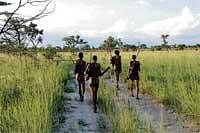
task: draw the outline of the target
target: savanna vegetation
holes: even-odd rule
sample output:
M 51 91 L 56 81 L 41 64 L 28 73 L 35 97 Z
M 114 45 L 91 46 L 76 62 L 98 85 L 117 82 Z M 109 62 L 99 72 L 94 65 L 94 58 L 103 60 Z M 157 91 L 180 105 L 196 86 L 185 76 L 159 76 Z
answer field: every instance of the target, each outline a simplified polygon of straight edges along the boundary
M 35 64 L 35 61 L 30 58 L 26 57 L 22 57 L 18 58 L 13 56 L 2 55 L 1 53 L 0 58 L 0 113 L 1 111 L 0 120 L 0 132 L 50 132 L 55 121 L 53 121 L 53 116 L 57 113 L 62 113 L 59 112 L 62 108 L 64 89 L 68 76 L 68 65 L 64 64 L 56 65 L 55 63 L 51 63 L 45 60 L 43 60 Z
M 64 120 L 62 116 L 64 100 L 64 87 L 69 77 L 70 64 L 74 63 L 76 52 L 80 51 L 84 51 L 87 62 L 91 62 L 91 54 L 96 54 L 104 69 L 109 65 L 112 51 L 116 48 L 121 50 L 122 62 L 123 66 L 122 71 L 122 79 L 126 79 L 127 70 L 132 54 L 136 54 L 137 49 L 141 50 L 137 59 L 141 62 L 141 79 L 140 84 L 141 92 L 150 94 L 156 99 L 168 106 L 177 112 L 193 118 L 200 124 L 200 51 L 199 53 L 200 44 L 189 45 L 183 44 L 175 44 L 169 45 L 167 40 L 171 36 L 167 34 L 160 35 L 164 44 L 158 45 L 153 45 L 149 47 L 145 44 L 136 43 L 132 44 L 128 44 L 124 42 L 119 38 L 115 38 L 111 36 L 104 40 L 100 46 L 96 48 L 92 47 L 79 35 L 66 36 L 62 39 L 65 44 L 65 47 L 56 46 L 38 47 L 43 41 L 43 32 L 34 21 L 42 18 L 53 12 L 54 8 L 49 10 L 48 8 L 52 1 L 50 0 L 43 0 L 39 1 L 35 0 L 19 0 L 17 8 L 10 12 L 6 11 L 0 12 L 0 16 L 4 18 L 0 20 L 0 114 L 0 132 L 51 132 L 53 127 L 59 122 Z M 134 109 L 126 105 L 120 107 L 115 100 L 115 92 L 113 88 L 105 86 L 105 84 L 102 80 L 99 92 L 99 104 L 102 112 L 106 113 L 111 123 L 113 132 L 137 132 L 141 124 Z M 38 13 L 31 16 L 26 17 L 22 14 L 17 13 L 22 9 L 33 5 L 42 6 Z M 11 3 L 0 1 L 0 6 L 9 6 L 13 4 Z M 59 61 L 65 59 L 68 63 L 60 63 Z M 129 87 L 129 82 L 127 82 L 127 91 Z M 146 131 L 150 131 L 150 128 L 145 128 Z M 71 52 L 70 54 L 66 52 Z
M 141 51 L 137 59 L 141 62 L 141 77 L 140 88 L 142 93 L 147 93 L 153 96 L 159 102 L 161 102 L 168 106 L 177 112 L 191 117 L 200 122 L 200 118 L 199 105 L 200 100 L 199 95 L 200 89 L 200 55 L 199 51 L 191 51 L 185 50 L 187 51 Z M 121 52 L 123 68 L 122 79 L 125 80 L 127 75 L 127 70 L 132 54 L 136 54 L 136 52 Z M 109 54 L 105 52 L 104 53 L 100 52 L 94 52 L 99 58 L 99 62 L 105 66 L 109 65 Z M 127 81 L 127 90 L 130 85 Z M 87 56 L 89 59 L 90 54 L 88 52 Z M 100 94 L 103 98 L 104 96 L 101 95 L 102 91 Z M 111 95 L 108 96 L 111 97 Z

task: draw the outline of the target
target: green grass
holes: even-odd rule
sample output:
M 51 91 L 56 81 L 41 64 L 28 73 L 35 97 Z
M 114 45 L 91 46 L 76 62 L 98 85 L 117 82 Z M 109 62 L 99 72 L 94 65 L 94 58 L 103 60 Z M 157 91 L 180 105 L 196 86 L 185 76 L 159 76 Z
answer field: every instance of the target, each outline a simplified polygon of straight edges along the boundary
M 148 92 L 149 91 L 153 95 L 161 99 L 161 101 L 175 110 L 186 114 L 190 114 L 196 116 L 200 115 L 200 108 L 199 104 L 200 100 L 200 66 L 199 68 L 200 62 L 200 58 L 199 54 L 192 53 L 188 53 L 184 52 L 186 53 L 166 54 L 160 56 L 156 55 L 156 54 L 151 57 L 154 62 L 152 61 L 146 62 L 144 63 L 144 67 L 142 72 L 143 82 L 143 89 Z
M 66 84 L 69 77 L 69 65 L 62 63 L 58 65 L 42 60 L 36 65 L 34 61 L 29 58 L 20 58 L 4 55 L 0 55 L 0 128 L 0 132 L 51 132 L 52 128 L 65 120 L 61 113 L 65 111 L 64 106 L 64 84 Z M 140 53 L 139 58 L 141 65 L 141 90 L 143 93 L 147 93 L 153 96 L 158 100 L 176 111 L 192 117 L 200 123 L 200 56 L 199 51 L 180 51 L 158 52 L 145 51 Z M 127 105 L 119 106 L 114 99 L 116 94 L 111 87 L 106 87 L 102 81 L 99 91 L 98 102 L 102 111 L 107 115 L 111 123 L 113 133 L 114 132 L 137 132 L 141 125 L 141 124 L 135 111 Z M 130 60 L 131 56 L 135 52 L 124 52 L 122 55 L 123 70 L 122 77 L 126 77 L 128 63 Z M 107 67 L 110 61 L 110 57 L 108 53 L 97 52 L 98 60 L 102 65 L 103 68 Z M 89 57 L 90 53 L 86 53 L 85 57 L 88 63 L 90 59 Z M 146 128 L 143 124 L 145 131 L 150 132 L 151 125 Z M 72 90 L 66 90 L 67 92 Z
M 200 55 L 198 51 L 185 51 L 179 52 L 172 51 L 168 52 L 144 52 L 138 57 L 142 65 L 141 66 L 142 71 L 141 72 L 141 88 L 144 93 L 148 93 L 152 95 L 161 102 L 168 106 L 177 112 L 191 116 L 200 122 L 200 105 L 199 107 L 200 99 Z M 127 68 L 128 58 L 130 59 L 131 56 L 130 53 L 125 53 L 124 60 L 124 68 Z M 126 69 L 125 69 L 123 76 L 124 78 L 126 73 Z
M 186 50 L 186 51 L 155 51 L 156 52 L 148 51 L 142 51 L 139 56 L 139 59 L 141 63 L 141 73 L 140 88 L 142 93 L 147 93 L 153 96 L 154 98 L 168 106 L 177 112 L 190 116 L 196 120 L 200 125 L 200 105 L 199 107 L 200 99 L 200 51 L 190 51 Z M 128 65 L 130 61 L 132 54 L 136 54 L 136 52 L 121 52 L 122 60 L 122 77 L 125 79 L 127 72 Z M 105 52 L 94 52 L 98 57 L 98 62 L 100 62 L 104 68 L 109 65 L 110 59 L 110 55 Z M 89 62 L 89 57 L 90 53 L 86 53 L 85 56 Z
M 101 82 L 99 91 L 98 96 L 98 105 L 99 105 L 102 112 L 106 114 L 111 124 L 111 128 L 112 132 L 116 133 L 137 132 L 140 125 L 137 114 L 136 113 L 133 109 L 126 105 L 120 105 L 116 103 L 114 99 L 115 99 L 116 93 L 113 88 L 105 86 L 105 83 Z
M 68 68 L 66 64 L 61 64 L 57 65 L 53 63 L 48 62 L 44 60 L 39 62 L 36 65 L 35 62 L 29 58 L 21 57 L 16 57 L 4 55 L 0 55 L 0 100 L 0 132 L 30 132 L 34 133 L 39 132 L 51 132 L 54 122 L 53 117 L 57 117 L 58 121 L 63 121 L 63 117 L 58 117 L 57 114 L 59 114 L 63 111 L 63 104 L 64 96 L 63 98 L 64 90 L 64 84 L 66 84 L 68 76 Z

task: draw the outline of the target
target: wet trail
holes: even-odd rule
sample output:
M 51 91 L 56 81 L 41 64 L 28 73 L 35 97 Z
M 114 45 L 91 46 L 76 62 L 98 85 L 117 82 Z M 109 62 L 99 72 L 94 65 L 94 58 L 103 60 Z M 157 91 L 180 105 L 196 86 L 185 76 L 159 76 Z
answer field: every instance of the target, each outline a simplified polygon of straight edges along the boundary
M 190 120 L 183 116 L 177 114 L 171 110 L 167 108 L 161 104 L 156 102 L 152 97 L 146 94 L 140 94 L 140 98 L 138 101 L 134 96 L 133 98 L 127 90 L 125 84 L 121 79 L 119 84 L 120 90 L 118 91 L 118 95 L 117 100 L 122 103 L 127 104 L 135 109 L 139 116 L 140 121 L 144 123 L 148 123 L 148 121 L 151 125 L 152 131 L 156 133 L 166 132 L 169 133 L 200 133 L 200 131 L 196 126 L 192 125 Z M 104 80 L 108 87 L 116 86 L 110 78 Z

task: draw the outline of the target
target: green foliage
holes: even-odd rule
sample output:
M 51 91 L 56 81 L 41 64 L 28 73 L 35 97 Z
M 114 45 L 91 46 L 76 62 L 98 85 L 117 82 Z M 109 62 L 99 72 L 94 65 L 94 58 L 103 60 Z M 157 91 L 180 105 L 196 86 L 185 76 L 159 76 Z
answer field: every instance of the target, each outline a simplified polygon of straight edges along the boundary
M 78 45 L 87 44 L 86 40 L 85 42 L 83 38 L 82 40 L 79 35 L 73 36 L 74 35 L 66 37 L 65 37 L 62 39 L 65 43 L 66 47 L 70 49 L 72 51 L 70 52 L 75 52 L 76 48 Z
M 104 40 L 103 44 L 99 47 L 105 49 L 109 50 L 113 49 L 117 47 L 122 47 L 123 45 L 123 43 L 120 38 L 118 39 L 113 38 L 115 37 L 110 36 L 105 40 Z
M 193 117 L 199 121 L 200 121 L 200 116 L 199 118 L 200 110 L 199 106 L 200 98 L 200 79 L 199 75 L 200 69 L 199 64 L 200 66 L 200 57 L 198 51 L 180 51 L 176 52 L 174 51 L 164 52 L 160 52 L 144 52 L 140 54 L 139 59 L 142 65 L 141 70 L 141 87 L 142 91 L 148 93 L 152 95 L 159 100 L 176 111 Z M 130 60 L 131 54 L 129 53 L 124 53 L 122 54 L 124 65 L 123 63 L 123 68 L 127 68 L 128 64 L 128 60 Z M 123 70 L 123 77 L 125 78 L 127 69 Z
M 53 48 L 50 44 L 46 49 L 44 53 L 42 54 L 44 55 L 46 59 L 51 59 L 52 60 L 55 56 L 56 58 L 57 53 L 55 48 Z
M 64 106 L 63 101 L 64 89 L 64 82 L 68 76 L 69 69 L 67 64 L 61 64 L 57 65 L 53 63 L 49 63 L 45 61 L 40 61 L 37 66 L 32 59 L 25 57 L 18 58 L 11 56 L 1 55 L 1 60 L 5 60 L 0 66 L 0 113 L 1 111 L 0 120 L 0 132 L 23 132 L 21 133 L 28 132 L 34 133 L 38 132 L 43 133 L 51 132 L 53 122 L 53 117 L 55 116 L 61 121 L 64 117 L 57 117 L 58 113 L 60 116 Z
M 25 27 L 25 31 L 27 36 L 27 38 L 32 44 L 34 48 L 37 48 L 38 44 L 43 42 L 42 41 L 43 30 L 38 29 L 37 27 L 38 25 L 33 23 L 32 21 L 28 26 Z
M 3 110 L 5 107 L 5 109 L 10 106 L 15 105 L 17 105 L 20 100 L 21 97 L 23 92 L 19 90 L 20 89 L 16 86 L 15 86 L 11 88 L 4 89 L 2 92 L 1 101 L 3 102 L 1 103 L 2 105 Z
M 113 91 L 114 88 L 105 86 L 105 83 L 101 82 L 99 92 L 98 104 L 100 105 L 100 109 L 107 115 L 110 122 L 111 122 L 112 132 L 117 133 L 124 133 L 129 132 L 133 133 L 138 131 L 140 125 L 137 114 L 136 113 L 134 110 L 126 105 L 124 105 L 116 103 L 115 99 L 116 93 L 117 92 Z
M 155 52 L 147 51 L 142 51 L 137 59 L 141 62 L 141 68 L 140 77 L 141 75 L 140 85 L 141 93 L 147 93 L 151 95 L 156 99 L 172 109 L 177 112 L 184 114 L 193 118 L 200 124 L 200 105 L 199 107 L 200 99 L 200 56 L 199 51 L 191 50 L 181 51 L 168 51 L 170 52 L 162 51 L 153 51 Z M 101 87 L 99 95 L 99 103 L 103 105 L 101 107 L 104 112 L 112 112 L 114 107 L 112 97 L 113 92 L 112 88 Z M 122 52 L 121 55 L 123 63 L 122 64 L 122 78 L 125 79 L 127 74 L 127 69 L 132 56 L 133 52 Z M 98 57 L 98 61 L 105 67 L 109 65 L 109 56 L 104 53 L 100 52 L 95 53 Z M 87 54 L 85 59 L 89 59 L 89 54 Z
M 43 30 L 38 29 L 37 24 L 31 22 L 28 24 L 23 21 L 25 21 L 24 18 L 18 17 L 12 17 L 5 27 L 4 29 L 8 31 L 4 33 L 3 32 L 1 37 L 0 35 L 0 42 L 5 44 L 5 47 L 7 44 L 7 47 L 12 47 L 12 50 L 10 51 L 14 51 L 15 48 L 15 51 L 22 51 L 26 49 L 27 49 L 28 46 L 32 46 L 30 44 L 36 49 L 39 43 L 42 43 L 42 40 Z M 8 15 L 5 21 L 8 19 L 9 15 Z

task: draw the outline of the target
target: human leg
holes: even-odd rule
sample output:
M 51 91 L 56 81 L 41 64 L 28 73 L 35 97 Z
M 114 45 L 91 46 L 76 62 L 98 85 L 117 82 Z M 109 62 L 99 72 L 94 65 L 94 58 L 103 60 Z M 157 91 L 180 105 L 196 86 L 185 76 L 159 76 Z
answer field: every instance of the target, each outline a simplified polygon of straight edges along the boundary
M 131 80 L 131 94 L 133 98 L 134 96 L 134 82 L 135 81 Z
M 80 81 L 78 81 L 78 85 L 79 91 L 80 101 L 84 101 L 82 99 L 82 90 L 81 87 L 82 89 L 81 85 L 82 86 Z
M 95 88 L 94 93 L 94 111 L 96 114 L 97 110 L 97 96 L 98 88 Z
M 116 88 L 119 89 L 119 72 L 117 71 L 115 72 L 116 76 Z
M 135 80 L 136 87 L 137 91 L 137 95 L 136 99 L 139 99 L 139 80 Z
M 83 82 L 82 85 L 82 100 L 84 101 L 85 88 L 85 82 Z
M 92 94 L 92 99 L 93 105 L 93 109 L 96 114 L 97 111 L 97 105 L 96 107 L 97 101 L 97 88 L 93 87 L 91 88 Z

